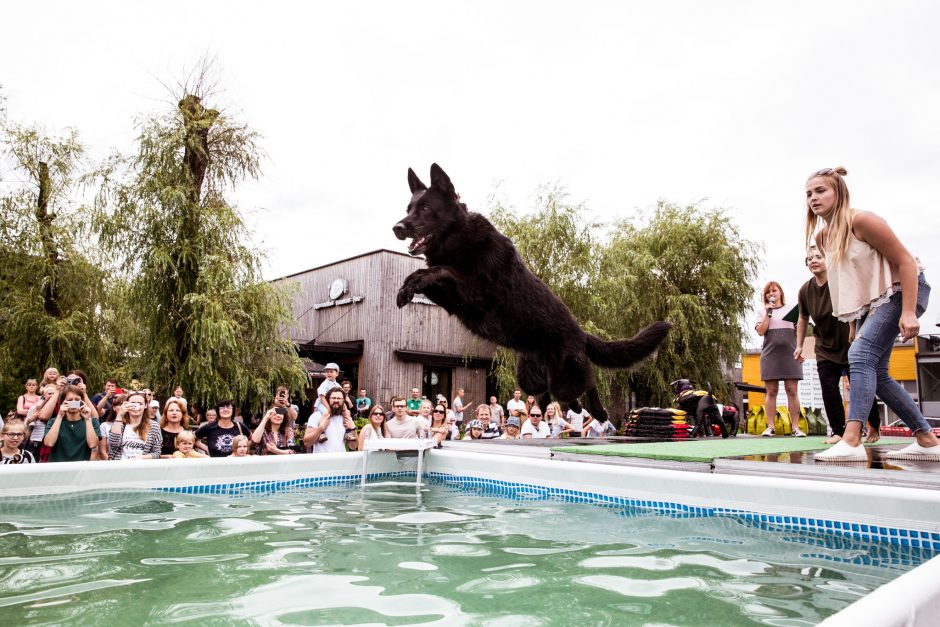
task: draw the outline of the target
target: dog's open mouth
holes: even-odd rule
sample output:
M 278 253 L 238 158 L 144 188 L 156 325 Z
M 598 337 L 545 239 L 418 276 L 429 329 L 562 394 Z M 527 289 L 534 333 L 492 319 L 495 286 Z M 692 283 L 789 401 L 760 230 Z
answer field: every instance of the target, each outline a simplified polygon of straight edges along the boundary
M 426 251 L 428 243 L 432 236 L 429 234 L 421 236 L 416 236 L 411 243 L 408 250 L 411 255 L 416 256 L 422 254 Z

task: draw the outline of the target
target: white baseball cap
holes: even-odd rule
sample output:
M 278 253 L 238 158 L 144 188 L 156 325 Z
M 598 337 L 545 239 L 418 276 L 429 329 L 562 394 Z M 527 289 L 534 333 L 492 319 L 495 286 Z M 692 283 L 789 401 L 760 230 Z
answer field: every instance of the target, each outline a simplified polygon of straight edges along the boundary
M 329 362 L 324 366 L 324 370 L 330 370 L 330 369 L 334 370 L 338 372 L 340 369 L 338 365 L 334 362 Z
M 159 408 L 160 406 L 160 404 L 158 400 L 154 399 L 155 400 L 150 401 L 149 406 Z

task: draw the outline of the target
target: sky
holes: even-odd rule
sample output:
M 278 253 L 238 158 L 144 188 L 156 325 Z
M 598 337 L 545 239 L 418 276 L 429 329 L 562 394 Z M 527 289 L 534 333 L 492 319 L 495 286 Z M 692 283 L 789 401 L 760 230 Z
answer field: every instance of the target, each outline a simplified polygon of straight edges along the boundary
M 254 243 L 266 253 L 265 276 L 273 279 L 377 248 L 406 251 L 390 230 L 408 204 L 407 168 L 412 166 L 427 183 L 430 163 L 440 163 L 471 210 L 484 210 L 492 193 L 519 211 L 530 209 L 538 185 L 559 183 L 600 222 L 631 218 L 661 200 L 726 208 L 743 236 L 764 246 L 756 287 L 777 279 L 791 303 L 804 280 L 804 185 L 811 171 L 845 165 L 854 207 L 884 216 L 903 242 L 928 267 L 928 279 L 940 276 L 940 115 L 940 2 L 815 1 L 473 2 L 47 2 L 38 0 L 5 5 L 0 30 L 0 78 L 10 120 L 57 129 L 76 127 L 92 158 L 133 149 L 140 118 L 175 106 L 166 84 L 178 81 L 204 57 L 213 57 L 220 88 L 215 105 L 260 133 L 265 156 L 262 178 L 239 185 L 230 196 L 246 217 Z M 940 292 L 921 321 L 923 332 L 940 331 Z

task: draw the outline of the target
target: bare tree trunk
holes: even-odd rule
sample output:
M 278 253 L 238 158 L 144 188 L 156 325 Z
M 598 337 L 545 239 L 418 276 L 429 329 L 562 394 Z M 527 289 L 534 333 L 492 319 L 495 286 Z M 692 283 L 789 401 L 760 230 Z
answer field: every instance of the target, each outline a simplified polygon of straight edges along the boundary
M 210 130 L 218 116 L 218 111 L 204 108 L 200 98 L 194 95 L 188 95 L 178 103 L 185 129 L 183 168 L 183 179 L 187 188 L 188 201 L 182 209 L 184 214 L 179 234 L 179 238 L 193 242 L 201 241 L 198 235 L 201 226 L 201 199 L 207 171 L 211 164 L 209 145 Z M 175 261 L 178 278 L 178 288 L 175 295 L 175 301 L 169 309 L 170 313 L 179 312 L 174 325 L 177 359 L 176 363 L 187 363 L 191 349 L 186 321 L 189 317 L 185 313 L 185 298 L 187 294 L 195 292 L 200 273 L 199 254 L 180 254 Z
M 56 288 L 58 277 L 58 268 L 60 260 L 53 236 L 52 225 L 55 215 L 49 212 L 49 200 L 51 188 L 51 181 L 47 162 L 39 162 L 39 194 L 35 213 L 39 229 L 39 234 L 43 255 L 48 265 L 48 274 L 43 278 L 42 291 L 44 310 L 47 315 L 58 318 L 61 312 L 56 297 Z

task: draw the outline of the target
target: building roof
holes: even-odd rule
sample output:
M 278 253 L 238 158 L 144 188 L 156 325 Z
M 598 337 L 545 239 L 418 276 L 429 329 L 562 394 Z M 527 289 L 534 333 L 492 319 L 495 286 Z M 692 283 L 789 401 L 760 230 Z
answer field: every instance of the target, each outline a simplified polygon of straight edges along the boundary
M 402 256 L 412 259 L 423 259 L 423 257 L 417 257 L 404 253 L 398 251 L 394 251 L 382 248 L 330 262 L 326 264 L 272 279 L 273 282 L 290 278 L 339 264 L 356 259 L 381 253 L 385 253 Z

